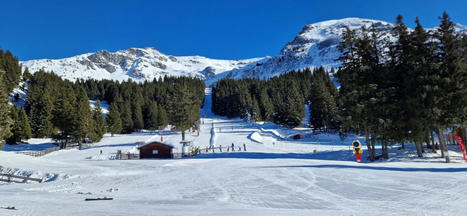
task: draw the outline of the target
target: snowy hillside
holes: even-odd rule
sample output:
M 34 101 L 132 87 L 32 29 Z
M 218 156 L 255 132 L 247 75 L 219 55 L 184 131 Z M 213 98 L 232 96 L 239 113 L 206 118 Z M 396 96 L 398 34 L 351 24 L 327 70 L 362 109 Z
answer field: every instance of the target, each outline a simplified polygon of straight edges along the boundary
M 94 53 L 89 53 L 67 58 L 54 60 L 50 59 L 33 60 L 22 62 L 24 66 L 28 67 L 31 72 L 35 72 L 41 69 L 48 71 L 52 71 L 61 77 L 72 80 L 80 78 L 87 79 L 92 78 L 100 80 L 105 79 L 119 80 L 122 81 L 130 78 L 137 81 L 151 80 L 165 75 L 174 76 L 179 76 L 198 77 L 204 79 L 222 72 L 244 67 L 262 59 L 260 58 L 242 60 L 221 60 L 211 59 L 200 56 L 183 56 L 179 57 L 166 55 L 153 48 L 132 48 L 127 50 L 122 50 L 115 52 L 111 52 L 104 50 Z
M 206 80 L 207 84 L 211 84 L 222 78 L 260 78 L 265 79 L 298 69 L 323 66 L 327 68 L 336 67 L 340 64 L 335 61 L 341 53 L 336 49 L 346 25 L 353 29 L 359 29 L 363 26 L 369 27 L 374 26 L 382 32 L 383 37 L 392 37 L 391 31 L 393 24 L 382 21 L 357 18 L 346 18 L 338 20 L 330 20 L 304 26 L 295 38 L 286 44 L 279 54 L 273 57 L 257 58 L 242 60 L 217 60 L 199 56 L 189 56 L 179 57 L 166 55 L 153 48 L 133 48 L 112 53 L 104 50 L 94 53 L 90 53 L 68 58 L 54 60 L 46 59 L 26 61 L 22 64 L 28 67 L 32 73 L 40 69 L 52 71 L 65 78 L 73 80 L 77 78 L 84 78 L 126 80 L 130 78 L 138 81 L 149 80 L 165 75 L 198 77 Z M 456 31 L 467 32 L 467 27 L 457 23 Z
M 278 55 L 272 58 L 265 59 L 254 67 L 246 68 L 240 71 L 235 71 L 223 76 L 238 78 L 254 77 L 263 79 L 273 77 L 294 70 L 306 68 L 318 67 L 322 66 L 326 68 L 338 67 L 340 64 L 336 59 L 341 55 L 337 48 L 341 37 L 347 25 L 351 30 L 360 29 L 364 25 L 366 28 L 375 27 L 382 33 L 381 38 L 387 37 L 391 40 L 396 40 L 391 34 L 391 29 L 395 25 L 384 21 L 356 18 L 346 18 L 337 20 L 330 20 L 304 26 L 297 36 L 284 47 Z M 467 26 L 457 24 L 456 31 L 461 32 L 467 32 Z
M 393 25 L 383 21 L 354 18 L 345 18 L 347 19 L 332 20 L 311 24 L 304 26 L 297 36 L 292 40 L 282 49 L 278 55 L 254 67 L 247 69 L 235 74 L 231 74 L 232 77 L 242 78 L 247 77 L 252 77 L 267 78 L 279 75 L 293 70 L 310 67 L 316 67 L 323 66 L 327 68 L 335 67 L 339 65 L 335 60 L 339 57 L 340 53 L 337 49 L 341 36 L 347 25 L 352 29 L 359 29 L 363 26 L 369 27 L 374 25 L 386 35 L 390 35 L 390 31 Z

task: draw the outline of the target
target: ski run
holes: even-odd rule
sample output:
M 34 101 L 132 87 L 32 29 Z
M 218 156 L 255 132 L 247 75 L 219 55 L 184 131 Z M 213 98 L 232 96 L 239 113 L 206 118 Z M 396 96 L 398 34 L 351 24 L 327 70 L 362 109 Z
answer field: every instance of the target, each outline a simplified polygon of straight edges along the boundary
M 163 139 L 165 143 L 176 145 L 175 151 L 182 151 L 176 144 L 182 139 L 180 133 L 168 130 L 143 132 L 126 135 L 105 136 L 100 142 L 84 148 L 56 151 L 40 157 L 35 157 L 14 153 L 25 150 L 38 150 L 53 146 L 51 139 L 31 139 L 29 145 L 10 146 L 6 144 L 4 151 L 0 151 L 0 172 L 27 177 L 43 179 L 44 183 L 30 182 L 25 184 L 0 182 L 0 215 L 226 215 L 444 215 L 465 215 L 467 204 L 464 190 L 467 186 L 467 167 L 457 146 L 449 146 L 452 163 L 444 163 L 438 154 L 425 153 L 425 158 L 418 159 L 413 145 L 408 146 L 409 150 L 401 152 L 396 145 L 390 148 L 391 159 L 366 164 L 366 148 L 363 154 L 363 163 L 356 163 L 350 145 L 354 139 L 365 140 L 360 137 L 349 137 L 342 142 L 336 134 L 324 134 L 314 135 L 308 128 L 283 129 L 271 123 L 246 123 L 239 119 L 229 119 L 213 115 L 210 110 L 211 102 L 210 91 L 207 92 L 200 133 L 187 133 L 187 139 L 201 149 L 201 154 L 194 157 L 175 159 L 114 160 L 116 151 L 137 152 L 136 143 Z M 204 151 L 210 144 L 223 147 L 223 151 Z M 294 140 L 287 138 L 295 134 L 301 134 L 304 139 Z M 235 144 L 234 152 L 225 150 Z

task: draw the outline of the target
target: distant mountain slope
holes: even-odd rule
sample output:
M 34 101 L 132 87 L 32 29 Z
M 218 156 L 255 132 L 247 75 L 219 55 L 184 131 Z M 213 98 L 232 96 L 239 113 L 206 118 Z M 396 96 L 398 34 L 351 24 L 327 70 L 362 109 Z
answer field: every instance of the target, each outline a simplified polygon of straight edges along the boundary
M 258 63 L 253 67 L 247 67 L 242 70 L 235 70 L 221 76 L 226 77 L 238 78 L 253 77 L 265 79 L 295 70 L 310 67 L 317 67 L 322 66 L 326 68 L 337 67 L 341 64 L 335 60 L 341 55 L 337 48 L 346 26 L 349 26 L 350 29 L 359 29 L 363 26 L 368 28 L 374 26 L 382 32 L 382 37 L 388 37 L 392 40 L 396 40 L 391 34 L 391 29 L 395 25 L 384 21 L 356 18 L 345 18 L 345 19 L 325 21 L 304 26 L 297 36 L 284 47 L 278 55 Z M 457 24 L 456 29 L 459 32 L 467 32 L 467 26 Z
M 341 63 L 334 61 L 339 57 L 340 53 L 337 49 L 341 36 L 347 25 L 352 29 L 359 29 L 363 26 L 369 27 L 374 26 L 382 32 L 382 36 L 392 38 L 391 31 L 393 24 L 382 21 L 357 18 L 346 18 L 337 20 L 330 20 L 304 26 L 295 38 L 286 44 L 279 54 L 273 57 L 256 58 L 243 60 L 217 60 L 199 56 L 187 56 L 179 57 L 166 55 L 153 48 L 133 48 L 115 52 L 101 51 L 63 59 L 52 60 L 48 59 L 26 61 L 22 63 L 32 72 L 42 69 L 53 71 L 64 78 L 72 80 L 79 78 L 88 79 L 88 78 L 101 79 L 126 80 L 130 78 L 137 81 L 150 80 L 166 75 L 173 76 L 186 76 L 204 78 L 207 84 L 211 84 L 222 78 L 258 78 L 265 79 L 298 69 L 323 66 L 327 68 L 336 67 Z M 455 30 L 467 32 L 467 27 L 462 25 L 458 24 Z
M 51 71 L 64 78 L 74 80 L 79 78 L 86 79 L 92 78 L 99 79 L 126 80 L 130 78 L 137 81 L 150 80 L 166 75 L 173 76 L 181 76 L 198 77 L 202 79 L 208 78 L 216 74 L 234 69 L 242 68 L 263 58 L 258 58 L 242 60 L 221 60 L 211 59 L 200 56 L 185 56 L 179 57 L 166 55 L 153 48 L 133 48 L 126 50 L 122 50 L 115 52 L 111 52 L 104 50 L 93 53 L 84 54 L 68 58 L 52 60 L 48 59 L 33 60 L 22 62 L 24 66 L 28 67 L 31 72 L 34 72 L 43 69 L 47 71 Z
M 297 36 L 292 40 L 282 49 L 278 55 L 255 67 L 243 71 L 232 76 L 235 77 L 252 77 L 267 78 L 285 73 L 294 70 L 309 67 L 316 67 L 323 66 L 327 68 L 335 67 L 339 65 L 335 60 L 339 57 L 340 53 L 337 49 L 341 36 L 347 25 L 352 29 L 359 29 L 363 26 L 369 27 L 374 25 L 386 35 L 390 37 L 390 31 L 393 25 L 389 23 L 381 21 L 355 18 L 345 18 L 347 19 L 325 21 L 304 26 Z

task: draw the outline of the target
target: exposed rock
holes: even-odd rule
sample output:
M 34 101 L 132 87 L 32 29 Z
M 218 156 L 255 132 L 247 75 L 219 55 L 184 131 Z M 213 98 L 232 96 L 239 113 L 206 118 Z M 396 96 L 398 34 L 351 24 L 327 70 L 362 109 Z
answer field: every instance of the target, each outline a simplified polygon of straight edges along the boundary
M 210 66 L 206 67 L 203 71 L 202 69 L 201 73 L 202 74 L 207 78 L 214 76 L 215 74 L 216 69 Z
M 173 56 L 169 56 L 168 58 L 173 62 L 177 62 L 177 58 Z

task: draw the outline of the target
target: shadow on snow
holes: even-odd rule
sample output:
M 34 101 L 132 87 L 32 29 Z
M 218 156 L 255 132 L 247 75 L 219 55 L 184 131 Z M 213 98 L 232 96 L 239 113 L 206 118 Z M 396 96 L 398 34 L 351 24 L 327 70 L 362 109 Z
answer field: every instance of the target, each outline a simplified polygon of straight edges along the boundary
M 467 167 L 465 168 L 412 168 L 390 167 L 373 166 L 357 165 L 348 165 L 328 164 L 324 164 L 322 165 L 302 165 L 280 166 L 272 166 L 262 167 L 265 168 L 324 168 L 347 169 L 360 169 L 375 170 L 390 171 L 413 172 L 467 172 Z

